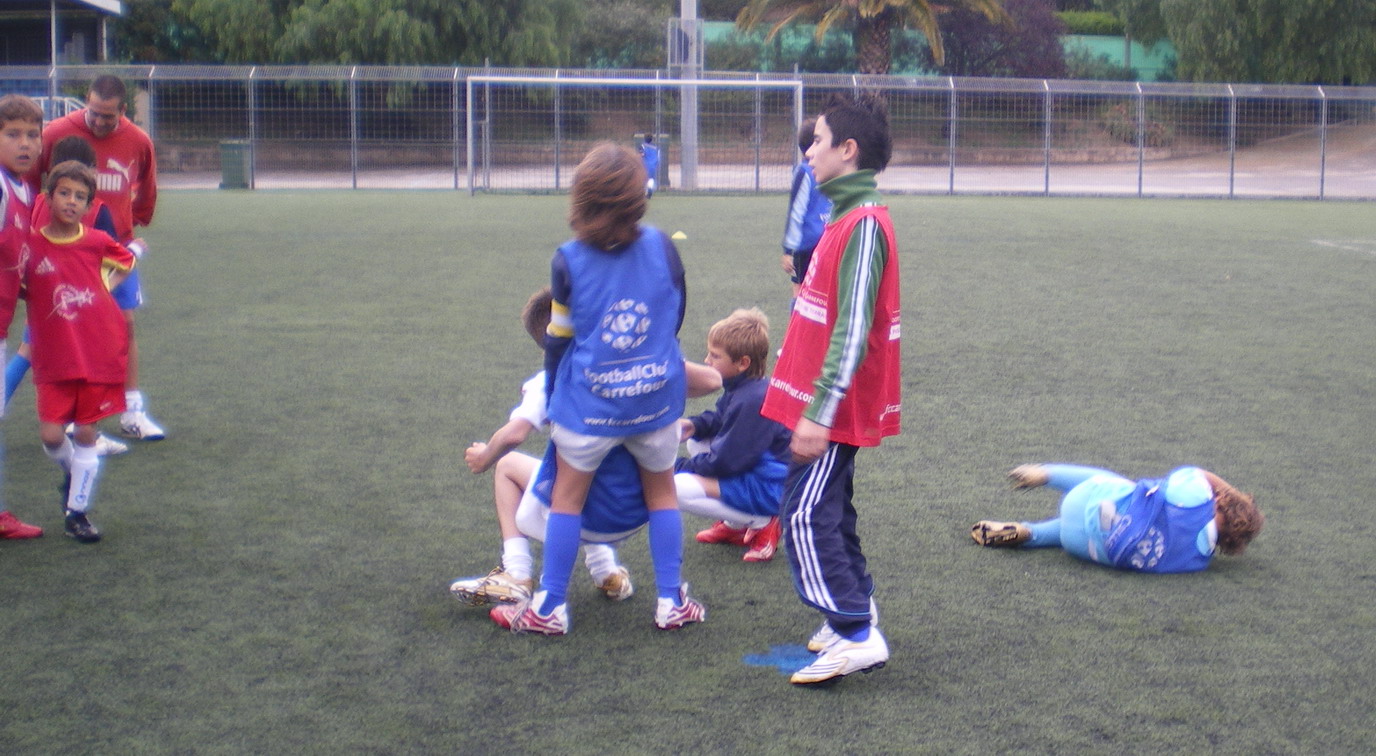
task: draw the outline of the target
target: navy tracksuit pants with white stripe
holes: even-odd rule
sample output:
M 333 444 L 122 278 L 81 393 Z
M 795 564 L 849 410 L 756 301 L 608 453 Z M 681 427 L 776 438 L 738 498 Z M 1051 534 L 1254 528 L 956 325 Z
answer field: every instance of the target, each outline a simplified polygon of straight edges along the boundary
M 856 530 L 857 514 L 852 504 L 854 464 L 857 447 L 832 442 L 822 455 L 807 465 L 792 464 L 785 482 L 785 497 L 781 513 L 784 538 L 796 588 L 803 602 L 823 612 L 832 628 L 843 635 L 854 635 L 870 622 L 870 600 L 873 584 Z

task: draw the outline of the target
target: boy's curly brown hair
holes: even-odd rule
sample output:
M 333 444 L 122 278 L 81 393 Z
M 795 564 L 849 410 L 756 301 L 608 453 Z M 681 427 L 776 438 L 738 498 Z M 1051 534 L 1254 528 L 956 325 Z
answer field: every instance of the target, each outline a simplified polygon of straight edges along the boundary
M 1230 485 L 1225 484 L 1221 489 L 1215 487 L 1215 511 L 1220 517 L 1217 546 L 1222 553 L 1228 555 L 1238 555 L 1243 553 L 1249 544 L 1261 530 L 1265 521 L 1265 517 L 1255 504 L 1253 496 L 1238 490 Z
M 640 233 L 639 222 L 646 212 L 646 174 L 641 158 L 628 148 L 611 142 L 601 142 L 593 147 L 576 169 L 572 187 L 569 223 L 578 239 L 599 249 L 611 251 L 635 241 Z

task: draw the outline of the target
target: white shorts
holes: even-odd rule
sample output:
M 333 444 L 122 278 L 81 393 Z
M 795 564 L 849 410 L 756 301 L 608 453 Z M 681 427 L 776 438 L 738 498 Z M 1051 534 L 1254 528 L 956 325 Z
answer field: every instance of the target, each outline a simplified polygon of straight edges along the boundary
M 661 472 L 672 469 L 676 462 L 680 443 L 679 424 L 675 422 L 656 430 L 630 436 L 596 436 L 581 434 L 557 424 L 552 424 L 550 435 L 561 458 L 575 469 L 585 472 L 594 472 L 612 448 L 624 444 L 642 469 L 654 472 Z

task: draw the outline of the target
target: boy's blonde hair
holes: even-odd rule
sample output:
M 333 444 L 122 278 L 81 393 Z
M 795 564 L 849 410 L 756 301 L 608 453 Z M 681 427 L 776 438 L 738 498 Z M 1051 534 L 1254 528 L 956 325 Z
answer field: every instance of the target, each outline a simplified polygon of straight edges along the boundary
M 97 183 L 94 169 L 75 160 L 69 160 L 58 164 L 51 169 L 47 176 L 45 184 L 45 193 L 51 196 L 61 179 L 69 179 L 84 184 L 88 191 L 87 204 L 89 205 L 95 196 Z
M 553 300 L 550 285 L 545 285 L 531 295 L 522 310 L 521 317 L 524 328 L 538 346 L 543 349 L 545 336 L 551 317 L 551 309 Z
M 585 156 L 576 169 L 571 192 L 569 222 L 577 239 L 603 250 L 614 250 L 635 241 L 641 233 L 638 224 L 646 211 L 646 174 L 641 158 L 628 148 L 611 142 L 600 142 Z
M 32 99 L 22 94 L 8 94 L 0 97 L 0 124 L 10 121 L 23 121 L 41 126 L 43 122 L 43 113 L 41 107 Z
M 745 373 L 749 378 L 762 378 L 765 374 L 770 347 L 768 319 L 760 309 L 752 308 L 738 309 L 712 326 L 708 333 L 708 344 L 722 350 L 735 362 L 746 356 L 750 357 L 751 363 Z

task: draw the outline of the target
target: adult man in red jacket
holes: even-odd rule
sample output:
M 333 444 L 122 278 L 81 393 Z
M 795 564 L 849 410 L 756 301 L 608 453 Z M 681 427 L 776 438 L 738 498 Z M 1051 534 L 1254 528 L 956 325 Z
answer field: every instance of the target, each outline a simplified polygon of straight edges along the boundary
M 156 158 L 152 141 L 146 133 L 125 116 L 127 91 L 123 82 L 113 75 L 102 75 L 93 80 L 87 95 L 85 108 L 49 122 L 43 132 L 43 147 L 36 170 L 39 176 L 49 171 L 52 146 L 65 137 L 78 134 L 92 143 L 97 155 L 97 195 L 113 212 L 118 242 L 141 254 L 142 244 L 134 244 L 134 227 L 150 225 L 153 217 L 157 198 Z M 135 335 L 135 311 L 143 302 L 139 273 L 134 272 L 113 292 L 124 314 L 129 330 L 129 354 L 126 384 L 126 411 L 120 416 L 120 432 L 127 437 L 150 441 L 163 439 L 166 432 L 147 414 L 145 398 L 139 389 L 138 350 Z

